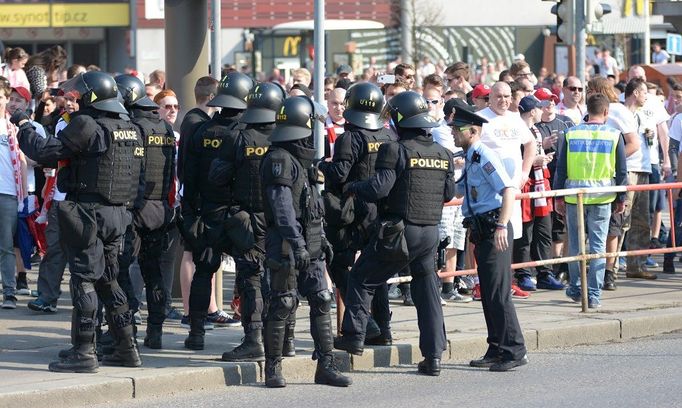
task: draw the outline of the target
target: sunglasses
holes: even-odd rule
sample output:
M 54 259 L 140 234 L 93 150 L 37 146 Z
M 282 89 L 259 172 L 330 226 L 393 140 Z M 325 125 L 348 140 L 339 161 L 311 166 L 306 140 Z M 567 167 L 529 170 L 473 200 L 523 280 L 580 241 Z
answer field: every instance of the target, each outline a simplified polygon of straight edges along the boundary
M 172 109 L 179 110 L 179 105 L 177 104 L 167 104 L 163 107 L 167 110 L 168 110 Z
M 566 88 L 570 90 L 568 91 L 574 92 L 579 91 L 577 92 L 582 92 L 584 88 L 582 87 L 570 86 Z
M 426 99 L 426 100 L 428 104 L 437 105 L 441 101 L 440 99 L 436 99 L 430 100 L 431 99 Z

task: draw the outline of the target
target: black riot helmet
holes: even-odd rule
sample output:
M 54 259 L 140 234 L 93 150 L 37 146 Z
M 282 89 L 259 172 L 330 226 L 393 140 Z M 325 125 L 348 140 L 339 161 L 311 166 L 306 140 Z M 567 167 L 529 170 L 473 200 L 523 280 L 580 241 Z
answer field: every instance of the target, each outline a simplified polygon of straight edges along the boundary
M 75 96 L 81 108 L 91 107 L 100 111 L 124 114 L 128 113 L 119 99 L 118 87 L 113 77 L 103 72 L 95 71 L 89 71 L 81 74 L 67 81 L 60 87 L 65 94 L 71 94 Z
M 276 126 L 270 138 L 270 142 L 283 142 L 304 139 L 313 135 L 314 123 L 316 119 L 314 105 L 312 100 L 305 96 L 297 96 L 286 98 L 276 114 Z
M 216 107 L 221 107 L 230 109 L 243 110 L 247 108 L 246 100 L 250 90 L 254 85 L 254 81 L 248 76 L 239 72 L 231 72 L 221 79 L 218 85 L 217 94 L 212 100 L 207 103 L 207 106 Z
M 388 110 L 394 126 L 398 128 L 431 128 L 440 126 L 438 121 L 429 115 L 429 109 L 426 100 L 418 93 L 411 91 L 405 91 L 394 96 L 387 102 L 386 107 Z
M 155 103 L 146 95 L 144 83 L 138 78 L 132 75 L 125 74 L 114 77 L 119 91 L 122 97 L 126 108 L 137 108 L 149 110 L 154 110 L 159 109 L 159 106 Z
M 239 121 L 249 124 L 272 123 L 277 119 L 275 117 L 286 96 L 283 89 L 279 86 L 272 83 L 259 83 L 252 88 L 247 97 L 247 108 L 241 117 Z
M 352 124 L 361 128 L 372 130 L 377 130 L 384 127 L 384 122 L 381 117 L 381 113 L 384 106 L 384 99 L 380 88 L 373 84 L 368 82 L 362 82 L 352 85 L 347 91 L 344 101 L 345 109 L 343 113 L 343 117 Z

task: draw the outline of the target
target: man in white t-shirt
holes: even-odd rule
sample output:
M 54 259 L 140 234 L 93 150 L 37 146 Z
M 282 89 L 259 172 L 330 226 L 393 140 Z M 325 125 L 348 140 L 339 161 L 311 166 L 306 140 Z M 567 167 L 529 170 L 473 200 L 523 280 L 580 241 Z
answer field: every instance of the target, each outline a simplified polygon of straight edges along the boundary
M 573 123 L 577 124 L 582 122 L 586 112 L 586 107 L 581 104 L 584 89 L 580 79 L 574 76 L 570 76 L 563 80 L 563 99 L 556 107 L 556 114 L 563 115 L 569 117 Z
M 638 124 L 637 132 L 640 138 L 641 149 L 627 158 L 628 185 L 639 185 L 648 184 L 651 171 L 651 162 L 649 145 L 653 143 L 655 124 L 655 119 L 652 114 L 646 114 L 644 108 L 648 94 L 645 80 L 635 78 L 628 83 L 625 90 L 625 107 L 634 114 Z M 645 191 L 636 191 L 632 196 L 630 207 L 624 224 L 630 224 L 630 229 L 627 235 L 627 246 L 629 250 L 648 249 L 650 242 L 649 209 L 649 193 Z M 646 256 L 638 256 L 628 258 L 626 277 L 630 278 L 649 279 L 655 279 L 657 275 L 647 272 L 645 264 Z M 630 222 L 626 219 L 630 217 Z
M 504 82 L 496 82 L 491 89 L 489 107 L 476 113 L 489 121 L 482 126 L 481 142 L 497 153 L 518 191 L 527 183 L 536 153 L 535 139 L 529 129 L 518 114 L 508 111 L 512 98 L 510 86 Z M 522 237 L 522 214 L 520 201 L 516 200 L 514 204 L 514 210 L 511 221 L 515 240 Z M 512 286 L 515 293 L 521 293 L 520 288 Z M 523 155 L 521 150 L 523 146 Z

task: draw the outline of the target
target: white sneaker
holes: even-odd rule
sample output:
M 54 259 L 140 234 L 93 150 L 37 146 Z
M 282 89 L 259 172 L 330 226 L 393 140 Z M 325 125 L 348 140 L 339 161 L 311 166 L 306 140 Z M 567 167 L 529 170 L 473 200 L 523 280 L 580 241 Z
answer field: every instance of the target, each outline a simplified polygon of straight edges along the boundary
M 468 303 L 474 300 L 473 299 L 472 297 L 463 295 L 458 293 L 459 292 L 452 290 L 454 291 L 452 291 L 448 293 L 441 293 L 441 300 L 444 301 L 450 301 L 456 303 Z

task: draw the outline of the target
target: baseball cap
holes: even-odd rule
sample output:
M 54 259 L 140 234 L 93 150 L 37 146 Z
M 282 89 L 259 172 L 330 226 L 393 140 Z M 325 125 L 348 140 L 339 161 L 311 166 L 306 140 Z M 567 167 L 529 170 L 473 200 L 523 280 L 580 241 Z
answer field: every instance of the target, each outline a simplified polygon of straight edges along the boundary
M 347 64 L 341 64 L 336 70 L 336 75 L 347 74 L 349 74 L 353 72 L 352 68 Z
M 27 101 L 30 101 L 31 99 L 31 95 L 29 91 L 29 90 L 24 87 L 15 87 L 11 88 L 11 90 L 16 92 L 23 98 Z
M 481 84 L 477 84 L 474 88 L 472 92 L 472 98 L 480 98 L 485 97 L 489 95 L 491 91 L 491 89 L 489 85 Z
M 518 108 L 520 113 L 526 113 L 531 111 L 532 109 L 541 107 L 541 101 L 533 95 L 529 95 L 524 97 L 520 100 Z
M 535 91 L 533 95 L 541 102 L 540 105 L 541 107 L 545 107 L 549 105 L 549 100 L 554 101 L 555 104 L 559 102 L 559 98 L 555 95 L 547 88 L 540 88 Z

